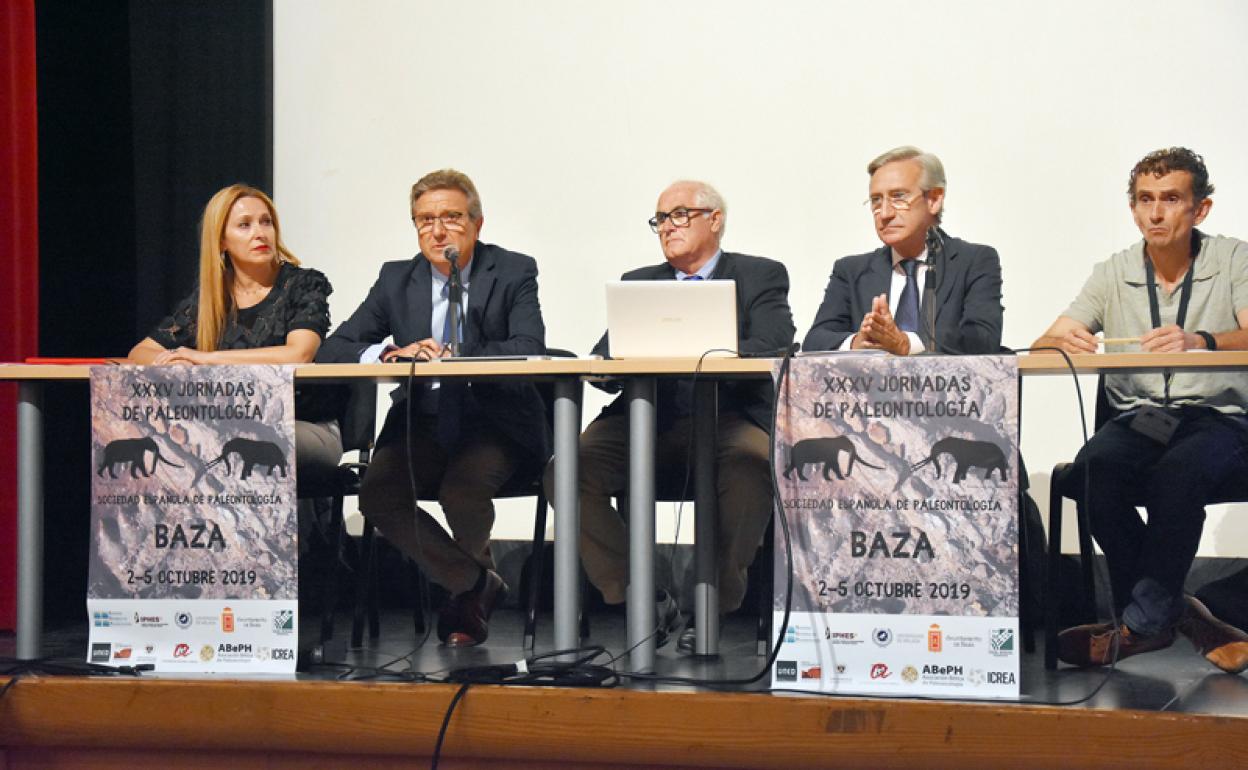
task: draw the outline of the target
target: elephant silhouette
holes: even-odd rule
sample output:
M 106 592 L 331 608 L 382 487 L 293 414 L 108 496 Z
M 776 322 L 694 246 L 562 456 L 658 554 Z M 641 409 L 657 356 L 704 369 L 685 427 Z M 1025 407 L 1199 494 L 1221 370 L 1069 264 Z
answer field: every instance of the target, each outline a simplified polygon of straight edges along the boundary
M 288 464 L 284 451 L 276 443 L 234 437 L 224 444 L 220 456 L 205 465 L 205 470 L 224 462 L 227 475 L 233 471 L 229 459 L 232 454 L 237 454 L 242 462 L 242 470 L 240 479 L 247 479 L 256 465 L 268 467 L 268 475 L 273 475 L 279 468 L 284 479 L 287 475 Z
M 863 460 L 848 437 L 838 436 L 806 439 L 799 441 L 791 447 L 788 465 L 783 474 L 786 479 L 790 479 L 792 472 L 796 471 L 800 480 L 807 481 L 803 471 L 806 464 L 823 464 L 823 479 L 831 481 L 830 473 L 834 473 L 837 479 L 841 480 L 850 475 L 855 461 L 869 468 L 882 469 Z M 849 459 L 843 476 L 839 464 L 839 457 L 841 453 L 847 454 Z
M 939 457 L 944 454 L 951 455 L 956 465 L 952 481 L 959 484 L 966 477 L 969 470 L 974 467 L 986 468 L 985 479 L 990 478 L 994 470 L 998 471 L 1001 481 L 1005 481 L 1008 468 L 1008 464 L 1003 450 L 997 445 L 991 442 L 966 439 L 955 437 L 946 437 L 933 444 L 927 458 L 911 465 L 911 472 L 931 463 L 935 469 L 937 479 L 941 476 Z
M 152 437 L 132 439 L 117 439 L 105 445 L 101 462 L 97 471 L 97 476 L 102 476 L 107 468 L 111 479 L 117 479 L 116 468 L 118 464 L 129 463 L 131 478 L 138 478 L 140 474 L 145 477 L 149 477 L 155 472 L 158 462 L 162 462 L 173 467 L 184 467 L 168 460 L 161 455 L 159 447 Z M 145 455 L 148 451 L 154 455 L 150 471 L 146 466 Z

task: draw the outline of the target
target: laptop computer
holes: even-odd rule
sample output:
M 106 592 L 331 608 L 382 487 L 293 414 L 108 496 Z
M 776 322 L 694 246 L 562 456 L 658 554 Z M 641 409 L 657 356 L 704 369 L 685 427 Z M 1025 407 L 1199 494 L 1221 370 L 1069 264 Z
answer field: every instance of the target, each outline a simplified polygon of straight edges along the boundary
M 612 358 L 661 358 L 700 357 L 704 354 L 716 357 L 735 357 L 738 342 L 735 280 L 678 281 L 674 280 L 615 281 L 606 283 L 606 303 L 610 354 Z

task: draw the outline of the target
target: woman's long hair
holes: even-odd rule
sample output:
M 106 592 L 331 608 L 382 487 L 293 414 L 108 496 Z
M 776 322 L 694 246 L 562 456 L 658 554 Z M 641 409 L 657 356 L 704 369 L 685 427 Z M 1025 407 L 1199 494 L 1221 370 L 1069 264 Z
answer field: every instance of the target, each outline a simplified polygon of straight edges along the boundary
M 196 349 L 207 352 L 216 350 L 228 316 L 236 312 L 233 294 L 234 272 L 232 262 L 222 246 L 224 232 L 232 207 L 240 198 L 253 197 L 259 199 L 266 205 L 273 222 L 275 237 L 275 259 L 297 265 L 301 262 L 287 249 L 282 241 L 277 212 L 271 199 L 261 190 L 242 184 L 235 184 L 218 191 L 206 205 L 201 222 L 200 267 Z

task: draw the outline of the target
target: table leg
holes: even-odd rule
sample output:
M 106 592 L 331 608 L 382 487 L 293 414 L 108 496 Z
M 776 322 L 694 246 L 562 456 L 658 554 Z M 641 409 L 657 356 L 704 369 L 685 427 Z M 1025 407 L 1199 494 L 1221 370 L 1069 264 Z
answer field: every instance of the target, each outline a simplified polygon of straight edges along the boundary
M 554 578 L 554 647 L 563 650 L 578 648 L 580 599 L 579 594 L 579 442 L 582 386 L 579 378 L 560 378 L 554 384 L 554 496 L 552 502 L 555 509 Z
M 656 380 L 652 377 L 634 377 L 624 383 L 629 412 L 630 447 L 629 464 L 629 526 L 630 582 L 627 593 L 627 633 L 631 669 L 640 672 L 654 671 L 656 644 L 654 636 L 656 619 L 654 560 L 655 540 L 655 506 Z
M 44 522 L 43 499 L 43 439 L 42 382 L 24 381 L 19 384 L 18 415 L 18 547 L 16 656 L 21 659 L 40 657 L 43 614 L 43 592 L 42 575 Z
M 719 653 L 719 625 L 717 523 L 718 496 L 715 458 L 717 443 L 717 382 L 704 379 L 696 384 L 693 421 L 695 497 L 695 547 L 694 560 L 695 582 L 695 601 L 694 618 L 696 627 L 694 654 L 700 657 L 717 657 Z

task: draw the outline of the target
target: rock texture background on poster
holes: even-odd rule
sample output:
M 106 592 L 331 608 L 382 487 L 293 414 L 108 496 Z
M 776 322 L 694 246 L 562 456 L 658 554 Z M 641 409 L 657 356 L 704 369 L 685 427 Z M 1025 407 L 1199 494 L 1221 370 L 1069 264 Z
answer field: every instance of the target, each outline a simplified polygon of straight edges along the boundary
M 815 612 L 995 616 L 1018 615 L 1017 567 L 1018 431 L 1017 365 L 1013 356 L 904 357 L 841 354 L 797 359 L 781 388 L 776 433 L 776 472 L 793 542 L 795 581 L 793 610 Z M 776 586 L 785 585 L 783 544 L 777 535 Z
M 289 599 L 296 598 L 297 544 L 292 367 L 268 366 L 161 367 L 97 367 L 92 370 L 92 535 L 88 595 L 92 599 L 140 598 Z

